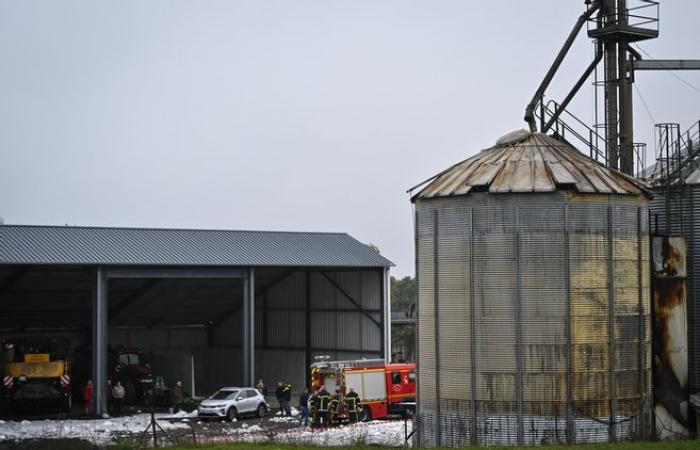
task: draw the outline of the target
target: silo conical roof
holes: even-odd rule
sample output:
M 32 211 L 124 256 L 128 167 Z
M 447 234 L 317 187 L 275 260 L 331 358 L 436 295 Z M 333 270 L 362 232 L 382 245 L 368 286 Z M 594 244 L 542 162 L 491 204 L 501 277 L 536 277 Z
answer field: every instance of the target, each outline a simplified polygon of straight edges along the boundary
M 611 169 L 581 153 L 569 143 L 560 138 L 525 130 L 516 130 L 500 138 L 495 145 L 462 162 L 458 163 L 439 173 L 414 189 L 421 188 L 412 200 L 465 195 L 475 192 L 504 193 L 513 193 L 552 192 L 563 190 L 586 194 L 649 195 L 650 191 L 648 186 L 640 180 Z

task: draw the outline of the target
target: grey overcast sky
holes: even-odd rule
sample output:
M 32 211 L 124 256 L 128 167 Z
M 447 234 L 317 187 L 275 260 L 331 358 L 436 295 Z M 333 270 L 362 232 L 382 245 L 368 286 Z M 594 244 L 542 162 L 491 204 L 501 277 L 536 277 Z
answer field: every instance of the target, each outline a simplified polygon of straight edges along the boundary
M 451 164 L 491 145 L 501 134 L 524 125 L 522 112 L 585 3 L 581 0 L 423 1 L 396 0 L 194 1 L 155 0 L 71 1 L 0 0 L 0 214 L 8 224 L 40 224 L 286 230 L 346 231 L 362 241 L 375 243 L 396 265 L 394 275 L 413 275 L 412 211 L 406 189 Z M 700 2 L 693 0 L 663 1 L 659 39 L 640 45 L 656 58 L 700 58 Z M 684 129 L 700 118 L 700 93 L 665 72 L 637 74 L 637 85 L 656 122 L 679 122 Z M 592 45 L 582 34 L 548 94 L 560 100 L 592 58 Z M 636 140 L 653 143 L 653 122 L 637 97 L 635 105 Z M 570 109 L 592 123 L 592 87 L 585 87 Z M 685 72 L 679 76 L 700 87 L 700 74 Z

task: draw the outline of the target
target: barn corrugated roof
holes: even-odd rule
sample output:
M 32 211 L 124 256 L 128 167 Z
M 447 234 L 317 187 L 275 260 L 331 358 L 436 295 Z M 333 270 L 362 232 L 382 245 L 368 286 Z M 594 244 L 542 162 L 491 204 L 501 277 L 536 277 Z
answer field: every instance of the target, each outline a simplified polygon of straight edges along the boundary
M 346 233 L 337 233 L 242 231 L 130 228 L 115 228 L 59 226 L 2 225 L 0 229 L 0 264 L 80 264 L 222 266 L 388 267 L 394 264 Z
M 542 133 L 534 133 L 524 130 L 518 130 L 508 134 L 499 140 L 496 145 L 445 170 L 413 189 L 422 188 L 413 196 L 411 200 L 465 195 L 471 192 L 508 193 L 553 192 L 559 190 L 567 190 L 582 193 L 649 195 L 649 188 L 644 183 L 634 178 L 611 169 L 584 155 L 567 142 Z

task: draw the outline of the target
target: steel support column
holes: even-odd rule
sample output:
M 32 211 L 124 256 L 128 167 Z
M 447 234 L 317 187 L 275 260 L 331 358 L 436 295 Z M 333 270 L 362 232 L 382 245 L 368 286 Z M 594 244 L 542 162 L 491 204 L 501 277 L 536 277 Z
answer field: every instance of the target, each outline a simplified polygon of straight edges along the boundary
M 93 313 L 92 336 L 92 378 L 94 386 L 93 405 L 93 413 L 98 416 L 107 413 L 107 362 L 108 352 L 107 348 L 108 344 L 108 283 L 102 268 L 98 266 L 95 272 L 93 290 Z
M 306 385 L 310 388 L 312 379 L 311 381 L 310 367 L 313 362 L 312 347 L 312 330 L 311 326 L 312 316 L 311 311 L 312 307 L 311 302 L 311 272 L 307 269 L 305 272 L 305 361 Z
M 391 302 L 390 279 L 389 268 L 387 267 L 380 272 L 382 287 L 382 294 L 381 299 L 382 303 L 381 307 L 382 315 L 383 334 L 382 338 L 384 358 L 387 363 L 391 363 L 392 357 L 391 322 Z
M 243 315 L 243 384 L 246 386 L 253 386 L 255 381 L 255 368 L 254 359 L 255 337 L 255 331 L 254 327 L 255 321 L 255 291 L 254 268 L 248 268 L 244 275 Z

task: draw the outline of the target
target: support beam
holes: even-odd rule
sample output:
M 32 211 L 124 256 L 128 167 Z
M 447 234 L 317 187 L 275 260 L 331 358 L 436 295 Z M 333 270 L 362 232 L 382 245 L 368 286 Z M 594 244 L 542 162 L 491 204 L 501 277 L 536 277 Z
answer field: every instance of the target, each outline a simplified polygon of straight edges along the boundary
M 177 267 L 158 267 L 154 268 L 148 267 L 113 267 L 104 269 L 106 278 L 243 278 L 243 273 L 240 269 L 228 268 L 206 267 L 181 268 Z
M 578 19 L 547 73 L 529 104 L 527 105 L 524 119 L 529 125 L 530 131 L 535 132 L 537 129 L 534 113 L 538 103 L 542 102 L 545 92 L 571 47 L 581 29 L 587 21 L 599 8 L 599 2 L 596 1 Z
M 244 278 L 243 317 L 243 337 L 242 341 L 243 351 L 243 386 L 253 386 L 255 382 L 255 367 L 254 360 L 255 338 L 255 332 L 254 328 L 255 320 L 254 316 L 255 310 L 255 273 L 253 268 L 250 268 L 245 271 Z
M 93 406 L 93 411 L 95 415 L 99 416 L 107 412 L 107 359 L 108 355 L 107 351 L 108 339 L 108 282 L 103 271 L 102 267 L 98 266 L 94 274 L 93 319 L 92 342 L 93 357 L 92 358 L 92 379 L 94 387 Z
M 310 388 L 312 379 L 311 381 L 310 367 L 313 362 L 312 345 L 311 313 L 312 310 L 311 305 L 311 274 L 309 270 L 305 270 L 305 358 L 306 386 Z
M 337 283 L 324 272 L 319 270 L 318 273 L 322 275 L 331 285 L 341 293 L 344 298 L 345 298 L 355 306 L 359 312 L 363 313 L 367 317 L 375 324 L 381 329 L 382 323 L 371 316 L 368 312 L 364 310 L 358 302 L 354 300 L 350 294 L 348 293 Z
M 634 70 L 700 70 L 700 60 L 672 60 L 664 59 L 662 60 L 633 60 L 633 66 Z
M 384 358 L 387 363 L 390 363 L 392 358 L 391 322 L 391 301 L 390 278 L 389 267 L 381 270 L 380 277 L 382 284 L 381 288 L 382 290 L 381 303 L 383 330 L 383 344 L 382 349 L 384 354 Z

